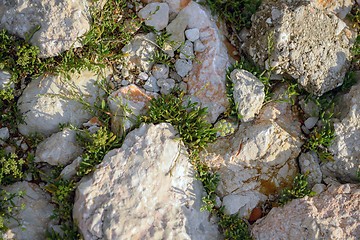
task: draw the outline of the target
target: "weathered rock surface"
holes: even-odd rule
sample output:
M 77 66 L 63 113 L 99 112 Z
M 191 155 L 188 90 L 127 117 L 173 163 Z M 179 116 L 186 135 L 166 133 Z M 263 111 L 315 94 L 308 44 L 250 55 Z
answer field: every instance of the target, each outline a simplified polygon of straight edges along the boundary
M 111 113 L 112 113 L 111 122 L 112 131 L 119 135 L 121 135 L 126 131 L 133 127 L 137 121 L 137 117 L 146 113 L 149 103 L 152 98 L 158 95 L 154 93 L 147 93 L 142 89 L 133 84 L 129 85 L 130 86 L 123 87 L 116 91 L 112 93 L 108 100 Z
M 199 211 L 203 190 L 201 184 L 194 179 L 192 168 L 181 144 L 178 140 L 174 129 L 171 125 L 163 123 L 158 125 L 143 125 L 128 134 L 121 148 L 112 150 L 105 156 L 104 160 L 93 174 L 82 179 L 77 189 L 73 215 L 78 224 L 79 228 L 85 239 L 221 239 L 217 230 L 217 226 L 208 221 L 208 213 Z
M 242 117 L 242 122 L 248 122 L 254 118 L 255 114 L 259 113 L 265 98 L 265 94 L 264 90 L 265 88 L 261 81 L 248 71 L 244 70 L 235 69 L 230 73 L 230 78 L 234 85 L 234 89 L 233 94 L 234 100 L 237 107 L 237 111 Z
M 46 193 L 35 184 L 26 182 L 18 182 L 3 188 L 7 191 L 11 193 L 18 193 L 19 191 L 23 191 L 26 193 L 20 198 L 17 197 L 13 199 L 15 205 L 18 206 L 24 205 L 25 209 L 21 211 L 17 214 L 13 216 L 18 219 L 19 223 L 14 220 L 15 219 L 10 219 L 10 223 L 8 224 L 9 230 L 4 234 L 3 238 L 6 240 L 15 239 L 19 240 L 40 239 L 45 239 L 46 230 L 54 224 L 50 217 L 53 213 L 54 207 L 50 202 L 51 199 L 49 194 Z
M 203 154 L 202 159 L 217 172 L 220 174 L 220 181 L 218 189 L 219 196 L 223 199 L 223 204 L 229 213 L 238 213 L 243 217 L 249 217 L 252 210 L 258 203 L 266 200 L 268 196 L 274 194 L 291 183 L 292 179 L 297 174 L 297 169 L 296 158 L 300 151 L 301 141 L 297 138 L 292 136 L 279 126 L 276 122 L 265 120 L 252 125 L 248 123 L 241 124 L 238 130 L 234 135 L 225 138 L 221 138 L 208 146 L 206 154 Z
M 2 71 L 0 71 L 0 90 L 3 89 L 4 89 L 10 84 L 10 80 L 11 76 L 8 72 Z
M 21 134 L 26 135 L 37 132 L 46 136 L 59 131 L 59 123 L 69 123 L 79 127 L 91 117 L 89 113 L 83 109 L 83 106 L 73 98 L 79 98 L 93 104 L 100 91 L 96 84 L 97 78 L 96 74 L 88 71 L 84 71 L 79 74 L 72 74 L 70 80 L 68 81 L 59 76 L 40 77 L 31 81 L 24 91 L 18 102 L 19 111 L 24 117 L 25 124 L 19 124 L 18 128 Z
M 193 0 L 164 0 L 161 2 L 164 2 L 168 4 L 170 9 L 170 13 L 174 13 L 176 14 L 190 3 Z M 159 0 L 140 0 L 145 3 L 157 2 Z
M 79 1 L 55 0 L 39 0 L 17 1 L 10 1 L 6 0 L 0 2 L 0 8 L 3 12 L 0 19 L 0 28 L 5 28 L 10 32 L 17 35 L 22 38 L 26 39 L 30 38 L 30 43 L 39 47 L 40 51 L 40 56 L 45 57 L 55 56 L 62 52 L 71 48 L 74 43 L 76 47 L 81 45 L 77 42 L 77 38 L 85 34 L 90 29 L 88 8 L 87 1 L 83 0 Z M 39 27 L 38 31 L 35 30 Z
M 311 0 L 311 4 L 318 9 L 328 11 L 328 12 L 336 14 L 339 18 L 344 19 L 346 16 L 351 10 L 351 9 L 355 2 L 353 1 L 355 0 L 326 0 L 328 1 L 320 0 Z
M 305 153 L 301 153 L 300 157 L 299 158 L 299 164 L 301 172 L 301 174 L 306 174 L 307 176 L 307 180 L 310 188 L 311 188 L 316 184 L 318 184 L 322 182 L 322 172 L 321 172 L 319 160 L 317 154 L 314 152 L 307 152 Z
M 151 68 L 152 68 L 153 64 L 150 60 L 154 53 L 156 49 L 155 40 L 155 33 L 149 33 L 145 35 L 141 34 L 136 35 L 131 42 L 122 49 L 122 50 L 125 55 L 124 60 L 127 64 L 126 69 L 130 70 L 135 68 L 135 66 L 139 67 L 141 71 L 150 72 Z
M 35 162 L 46 162 L 52 165 L 65 165 L 76 158 L 82 153 L 82 149 L 80 145 L 76 142 L 76 130 L 65 129 L 58 133 L 52 135 L 48 138 L 41 142 L 37 147 L 35 157 Z
M 333 177 L 345 182 L 353 182 L 358 181 L 357 175 L 357 171 L 360 171 L 360 148 L 359 144 L 360 140 L 360 107 L 359 103 L 360 99 L 360 84 L 358 83 L 357 85 L 353 86 L 348 94 L 347 94 L 339 101 L 341 110 L 342 110 L 340 118 L 338 122 L 334 123 L 335 134 L 335 138 L 332 145 L 329 149 L 334 154 L 334 161 L 332 161 L 322 164 L 321 168 L 325 177 L 326 176 Z
M 224 43 L 224 36 L 220 33 L 216 23 L 212 21 L 211 14 L 195 2 L 190 2 L 186 8 L 184 8 L 179 14 L 187 15 L 187 26 L 189 29 L 198 28 L 200 32 L 200 39 L 206 48 L 203 52 L 198 52 L 195 56 L 197 60 L 193 62 L 193 67 L 188 77 L 183 80 L 188 83 L 188 94 L 199 98 L 202 105 L 202 107 L 208 107 L 208 119 L 211 123 L 215 122 L 219 115 L 225 111 L 228 105 L 228 101 L 226 95 L 225 82 L 226 70 L 229 64 L 230 58 L 227 53 L 227 49 Z
M 278 208 L 273 208 L 267 216 L 256 223 L 252 230 L 252 233 L 255 239 L 275 239 L 341 239 L 356 240 L 360 235 L 360 215 L 359 211 L 360 201 L 360 190 L 359 185 L 347 185 L 331 186 L 328 190 L 317 196 L 309 198 L 309 197 L 294 200 L 282 207 Z
M 169 18 L 169 7 L 167 3 L 149 3 L 142 9 L 138 12 L 139 17 L 145 20 L 145 24 L 148 26 L 152 26 L 155 30 L 160 31 L 164 29 L 168 24 Z
M 295 1 L 291 5 L 285 1 L 272 1 L 262 5 L 261 9 L 255 15 L 250 34 L 251 35 L 244 47 L 255 62 L 268 68 L 275 67 L 277 72 L 289 74 L 297 80 L 299 84 L 312 94 L 320 95 L 342 84 L 344 77 L 349 65 L 350 51 L 354 37 L 347 27 L 345 23 L 336 16 L 314 7 L 310 4 L 305 6 L 298 6 L 301 1 Z

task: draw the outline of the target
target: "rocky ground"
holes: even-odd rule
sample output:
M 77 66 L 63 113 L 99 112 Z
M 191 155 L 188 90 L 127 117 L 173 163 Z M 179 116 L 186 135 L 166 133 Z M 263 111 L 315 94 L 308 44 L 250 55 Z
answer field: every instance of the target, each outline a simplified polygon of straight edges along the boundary
M 360 41 L 358 35 L 360 27 L 360 3 L 352 0 L 267 0 L 251 2 L 252 12 L 244 4 L 249 1 L 136 0 L 80 1 L 46 0 L 13 1 L 0 0 L 0 88 L 1 92 L 0 153 L 0 239 L 218 239 L 360 239 L 360 81 Z

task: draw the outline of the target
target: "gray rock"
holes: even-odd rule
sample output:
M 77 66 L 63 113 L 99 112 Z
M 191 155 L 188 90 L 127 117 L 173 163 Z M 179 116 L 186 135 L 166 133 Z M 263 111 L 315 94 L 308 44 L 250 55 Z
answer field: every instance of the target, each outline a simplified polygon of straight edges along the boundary
M 299 104 L 301 108 L 304 112 L 306 117 L 318 117 L 320 112 L 319 106 L 313 100 L 309 99 L 300 99 L 299 102 Z
M 184 77 L 191 71 L 192 67 L 192 61 L 190 60 L 181 59 L 177 59 L 175 63 L 175 67 L 176 71 L 179 76 Z
M 28 1 L 11 1 L 11 5 L 8 1 L 2 1 L 3 14 L 1 14 L 0 24 L 0 28 L 5 28 L 11 33 L 17 35 L 23 39 L 27 39 L 29 35 L 34 34 L 30 39 L 30 43 L 40 48 L 40 56 L 45 57 L 55 56 L 68 49 L 81 46 L 77 39 L 86 33 L 90 28 L 89 20 L 90 20 L 87 2 L 85 1 L 42 0 L 30 0 Z M 35 30 L 39 27 L 38 31 Z
M 183 59 L 194 59 L 193 44 L 191 41 L 187 40 L 183 43 L 185 44 L 180 47 L 180 58 Z
M 233 94 L 235 103 L 237 107 L 237 111 L 242 117 L 241 121 L 246 122 L 250 121 L 254 118 L 255 114 L 259 113 L 265 98 L 265 94 L 264 90 L 265 88 L 261 81 L 248 71 L 236 69 L 231 72 L 230 76 L 231 80 L 234 84 L 234 89 Z
M 183 42 L 185 42 L 185 37 L 184 32 L 186 29 L 188 25 L 189 18 L 188 14 L 184 11 L 180 11 L 179 13 L 174 20 L 172 20 L 170 24 L 166 27 L 166 32 L 170 34 L 171 34 L 169 40 L 173 42 L 172 46 L 174 51 L 175 50 L 180 47 Z
M 160 91 L 160 89 L 158 85 L 157 84 L 157 79 L 155 77 L 151 76 L 150 76 L 148 80 L 145 83 L 143 87 L 146 90 L 151 92 L 155 92 L 156 93 Z
M 156 79 L 167 78 L 168 78 L 169 74 L 169 66 L 168 66 L 164 64 L 155 64 L 152 69 L 152 74 Z
M 149 75 L 148 74 L 144 72 L 140 72 L 138 76 L 138 79 L 145 81 L 149 78 Z
M 8 86 L 12 87 L 12 88 L 14 87 L 13 84 L 10 83 L 11 75 L 10 73 L 2 71 L 0 71 L 0 90 L 3 89 L 4 89 Z
M 310 130 L 311 128 L 312 130 L 313 126 L 314 128 L 319 119 L 318 117 L 309 117 L 309 118 L 305 120 L 304 124 L 306 128 Z
M 326 187 L 326 185 L 324 184 L 315 184 L 312 189 L 312 191 L 316 193 L 318 195 L 325 191 Z
M 193 29 L 188 29 L 185 31 L 185 35 L 188 40 L 192 42 L 194 42 L 199 39 L 200 35 L 199 37 L 199 29 L 197 28 L 191 28 Z
M 176 140 L 177 134 L 172 126 L 168 124 L 162 123 L 157 125 L 142 125 L 127 135 L 121 148 L 109 152 L 93 174 L 81 180 L 76 192 L 73 216 L 78 225 L 80 231 L 85 239 L 196 239 L 203 240 L 220 238 L 216 225 L 209 221 L 209 213 L 200 211 L 201 201 L 204 191 L 201 185 L 194 177 L 194 172 L 181 142 Z
M 356 240 L 360 234 L 360 227 L 359 229 L 360 214 L 357 210 L 360 203 L 360 192 L 359 185 L 354 185 L 344 184 L 346 185 L 333 186 L 321 194 L 311 198 L 307 197 L 294 200 L 282 207 L 272 208 L 268 215 L 255 223 L 252 229 L 252 234 L 255 239 L 333 239 L 349 239 Z
M 77 170 L 80 165 L 80 164 L 82 161 L 83 160 L 82 157 L 77 157 L 72 163 L 68 165 L 62 170 L 60 174 L 62 177 L 62 179 L 69 180 L 75 176 L 76 176 Z
M 77 157 L 82 154 L 82 148 L 76 140 L 76 130 L 65 129 L 58 133 L 52 135 L 48 138 L 41 142 L 37 147 L 35 157 L 35 162 L 45 162 L 51 165 L 57 166 L 58 165 L 66 165 Z
M 6 127 L 2 127 L 4 128 L 0 128 L 0 139 L 4 141 L 8 140 L 10 136 L 9 131 L 10 130 Z
M 172 78 L 169 78 L 165 79 L 159 79 L 157 80 L 157 84 L 160 88 L 160 92 L 165 95 L 170 94 L 173 89 L 174 89 L 175 85 L 175 80 L 171 79 Z
M 59 123 L 69 123 L 75 126 L 80 127 L 82 123 L 86 122 L 91 116 L 89 112 L 83 109 L 83 105 L 76 99 L 80 99 L 87 102 L 92 105 L 95 101 L 100 91 L 96 84 L 97 78 L 96 74 L 88 71 L 84 71 L 79 74 L 71 74 L 70 80 L 66 80 L 59 76 L 49 76 L 45 77 L 41 76 L 37 79 L 32 80 L 23 92 L 22 96 L 19 99 L 18 104 L 19 112 L 23 115 L 25 123 L 19 124 L 18 128 L 21 134 L 26 135 L 36 132 L 47 136 L 59 131 Z
M 334 123 L 335 134 L 335 138 L 332 145 L 329 149 L 334 156 L 334 161 L 324 163 L 321 167 L 324 177 L 332 177 L 340 180 L 344 182 L 358 182 L 357 172 L 360 170 L 360 147 L 358 143 L 360 142 L 360 107 L 359 103 L 360 99 L 360 82 L 351 88 L 350 92 L 340 99 L 339 103 L 341 110 L 340 114 L 341 114 L 339 121 Z
M 167 3 L 149 3 L 142 9 L 138 12 L 138 16 L 143 19 L 145 19 L 145 24 L 148 26 L 153 26 L 155 30 L 160 31 L 164 29 L 168 24 L 169 18 L 169 7 Z
M 321 172 L 319 160 L 317 154 L 313 152 L 305 152 L 307 153 L 302 153 L 299 158 L 299 163 L 300 169 L 302 174 L 307 174 L 307 178 L 309 185 L 310 189 L 311 188 L 316 184 L 318 184 L 322 182 L 322 172 Z
M 196 40 L 194 43 L 194 51 L 197 52 L 204 52 L 206 48 L 206 47 L 200 40 Z
M 185 93 L 187 93 L 187 84 L 185 82 L 181 82 L 175 85 L 179 88 L 179 90 Z
M 6 240 L 15 239 L 19 240 L 40 239 L 46 239 L 45 234 L 48 228 L 55 224 L 55 221 L 51 219 L 52 213 L 53 215 L 54 206 L 50 203 L 51 199 L 50 195 L 45 192 L 37 185 L 33 183 L 23 182 L 18 182 L 3 188 L 10 193 L 17 193 L 20 191 L 26 192 L 22 198 L 17 197 L 13 199 L 15 206 L 19 206 L 24 205 L 25 209 L 12 216 L 19 220 L 19 224 L 15 219 L 10 218 L 10 223 L 6 224 L 9 228 L 2 237 Z
M 283 0 L 278 1 L 264 2 L 260 10 L 254 15 L 252 27 L 250 33 L 251 37 L 247 41 L 244 48 L 256 63 L 267 68 L 273 67 L 278 74 L 288 74 L 295 78 L 299 84 L 309 92 L 319 96 L 326 92 L 331 90 L 342 84 L 346 72 L 347 72 L 351 55 L 350 51 L 354 37 L 350 30 L 343 25 L 338 17 L 330 13 L 314 8 L 311 4 L 303 6 L 301 1 L 295 1 L 290 3 Z M 275 9 L 281 12 L 281 17 L 272 21 L 272 24 L 268 24 L 264 21 L 274 10 Z M 273 47 L 269 55 L 268 42 L 272 43 Z

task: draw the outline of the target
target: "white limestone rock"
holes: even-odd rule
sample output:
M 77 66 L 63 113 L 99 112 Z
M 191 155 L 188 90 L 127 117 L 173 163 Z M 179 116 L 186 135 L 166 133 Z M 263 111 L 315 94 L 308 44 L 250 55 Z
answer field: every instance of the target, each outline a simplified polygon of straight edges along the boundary
M 23 115 L 25 123 L 19 124 L 18 128 L 21 134 L 26 135 L 36 132 L 47 136 L 59 131 L 59 123 L 69 123 L 75 126 L 79 127 L 91 117 L 90 113 L 84 110 L 82 105 L 76 98 L 80 98 L 88 103 L 93 104 L 101 92 L 95 83 L 98 77 L 94 72 L 84 71 L 79 74 L 75 73 L 70 75 L 70 80 L 66 80 L 59 76 L 42 76 L 31 81 L 25 89 L 18 102 L 19 111 Z
M 189 17 L 185 11 L 181 10 L 174 20 L 172 20 L 168 26 L 166 28 L 166 32 L 170 34 L 169 41 L 173 42 L 172 47 L 173 51 L 180 47 L 183 42 L 185 42 L 185 37 L 184 32 L 186 29 L 188 25 Z
M 24 182 L 17 182 L 11 185 L 4 187 L 5 190 L 11 193 L 17 193 L 22 190 L 25 194 L 21 198 L 17 197 L 12 200 L 16 206 L 20 206 L 23 204 L 25 206 L 24 210 L 19 210 L 21 211 L 13 216 L 20 221 L 18 222 L 13 219 L 10 219 L 10 223 L 6 224 L 9 228 L 2 237 L 6 240 L 10 240 L 14 239 L 21 240 L 26 240 L 45 239 L 46 230 L 53 226 L 56 223 L 51 219 L 52 213 L 53 215 L 54 206 L 50 203 L 51 199 L 50 195 L 45 192 L 36 184 L 23 181 Z
M 9 131 L 10 130 L 6 127 L 2 127 L 4 128 L 0 128 L 0 139 L 4 141 L 8 140 L 10 136 Z
M 340 120 L 334 123 L 335 134 L 335 138 L 332 144 L 329 148 L 334 157 L 334 161 L 330 161 L 322 164 L 321 169 L 323 173 L 324 177 L 332 177 L 345 182 L 358 182 L 357 172 L 360 171 L 360 144 L 359 146 L 360 138 L 360 107 L 359 103 L 360 99 L 360 82 L 351 88 L 350 92 L 341 98 L 338 104 L 341 111 Z
M 65 129 L 62 131 L 54 134 L 40 143 L 37 147 L 35 157 L 35 162 L 45 162 L 51 165 L 57 166 L 58 165 L 66 165 L 77 157 L 82 154 L 82 148 L 76 140 L 76 130 Z
M 198 34 L 200 33 L 198 28 L 191 28 L 193 29 L 188 29 L 185 31 L 185 35 L 188 40 L 192 42 L 194 42 L 199 39 L 200 35 Z
M 183 59 L 194 59 L 195 55 L 194 54 L 193 47 L 193 43 L 191 41 L 187 40 L 186 40 L 184 44 L 180 48 L 180 58 Z
M 160 88 L 160 92 L 165 95 L 170 94 L 173 89 L 174 89 L 175 85 L 175 80 L 171 79 L 172 78 L 169 78 L 165 79 L 159 79 L 157 82 L 157 84 Z
M 8 86 L 12 87 L 13 89 L 13 84 L 10 84 L 11 74 L 7 72 L 3 71 L 0 71 L 0 90 L 3 89 L 4 89 Z
M 351 54 L 350 50 L 353 44 L 355 36 L 337 16 L 326 11 L 317 9 L 311 4 L 304 5 L 302 1 L 291 1 L 280 0 L 276 1 L 264 2 L 257 13 L 253 17 L 253 22 L 249 37 L 246 43 L 243 47 L 257 64 L 267 68 L 274 67 L 277 74 L 287 74 L 292 76 L 305 90 L 316 95 L 320 96 L 326 92 L 331 90 L 342 84 L 345 74 L 348 70 Z M 272 19 L 271 25 L 265 22 L 270 17 L 275 10 L 278 11 L 276 19 Z M 272 41 L 273 49 L 269 56 L 268 42 Z M 318 1 L 325 5 L 325 1 Z
M 320 163 L 317 154 L 314 152 L 307 152 L 305 153 L 301 153 L 301 154 L 299 158 L 299 163 L 300 169 L 302 174 L 306 174 L 307 176 L 307 180 L 310 188 L 311 188 L 316 184 L 320 184 L 322 181 L 322 173 L 320 167 Z
M 190 60 L 181 59 L 177 59 L 175 63 L 175 67 L 176 71 L 179 76 L 184 77 L 190 72 L 193 67 L 192 61 Z
M 157 79 L 166 78 L 168 78 L 169 74 L 169 66 L 168 66 L 164 64 L 156 64 L 152 67 L 152 71 L 151 71 L 153 76 Z
M 133 127 L 137 121 L 137 117 L 146 113 L 149 103 L 152 98 L 158 95 L 155 93 L 147 93 L 142 89 L 133 84 L 123 87 L 116 91 L 112 93 L 108 99 L 111 114 L 111 127 L 113 132 L 120 136 L 121 135 Z
M 148 4 L 142 9 L 138 12 L 138 16 L 143 19 L 145 20 L 145 24 L 148 26 L 152 26 L 155 30 L 160 31 L 164 29 L 168 24 L 169 20 L 169 7 L 167 3 L 160 3 L 154 2 L 156 3 L 152 3 Z
M 83 0 L 77 1 L 51 0 L 29 0 L 27 1 L 7 1 L 0 3 L 0 7 L 3 8 L 3 14 L 0 14 L 0 28 L 5 28 L 11 33 L 25 39 L 32 34 L 34 35 L 29 39 L 31 44 L 39 47 L 41 57 L 48 57 L 55 56 L 71 48 L 72 46 L 77 47 L 81 46 L 77 39 L 86 33 L 90 28 L 90 16 L 87 1 Z M 35 30 L 39 27 L 38 31 Z
M 265 88 L 263 84 L 259 79 L 249 72 L 245 70 L 236 69 L 231 72 L 230 77 L 231 80 L 234 84 L 234 88 L 233 95 L 235 103 L 237 107 L 237 111 L 242 117 L 241 121 L 246 122 L 251 121 L 260 110 L 262 106 L 263 102 L 265 98 Z
M 200 211 L 201 201 L 204 191 L 200 183 L 194 179 L 194 172 L 181 142 L 177 140 L 178 136 L 173 127 L 168 124 L 162 123 L 157 125 L 143 124 L 137 129 L 128 134 L 121 148 L 110 151 L 94 173 L 82 179 L 76 193 L 73 216 L 78 225 L 80 231 L 86 240 L 93 239 L 188 239 L 211 240 L 221 239 L 215 224 L 209 221 L 209 213 Z
M 347 184 L 338 186 L 332 186 L 326 191 L 314 197 L 307 197 L 294 200 L 282 207 L 273 208 L 267 216 L 254 224 L 252 230 L 252 234 L 255 239 L 272 239 L 276 240 L 285 239 L 341 239 L 356 240 L 360 235 L 360 229 L 359 225 L 360 219 L 360 214 L 358 210 L 360 205 L 360 192 L 359 185 L 354 185 Z
M 157 79 L 155 77 L 151 76 L 150 76 L 148 80 L 145 83 L 143 87 L 146 90 L 152 92 L 158 93 L 160 90 L 159 86 L 157 84 Z

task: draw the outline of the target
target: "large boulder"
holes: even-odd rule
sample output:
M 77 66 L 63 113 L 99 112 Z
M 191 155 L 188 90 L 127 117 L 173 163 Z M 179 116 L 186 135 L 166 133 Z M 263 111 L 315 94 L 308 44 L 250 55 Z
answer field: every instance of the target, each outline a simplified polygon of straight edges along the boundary
M 278 240 L 283 239 L 339 239 L 356 240 L 360 235 L 360 214 L 359 210 L 360 202 L 360 190 L 359 185 L 347 185 L 333 186 L 321 194 L 314 197 L 307 197 L 300 199 L 296 199 L 287 204 L 283 207 L 273 208 L 267 216 L 256 223 L 251 231 L 254 238 L 259 240 L 268 239 Z
M 18 102 L 18 107 L 20 112 L 24 118 L 24 123 L 19 124 L 18 128 L 21 134 L 26 135 L 36 132 L 47 136 L 59 131 L 59 123 L 69 123 L 79 127 L 91 117 L 90 113 L 86 111 L 80 101 L 84 101 L 90 104 L 94 103 L 99 93 L 99 89 L 96 83 L 98 77 L 94 72 L 85 71 L 78 74 L 72 74 L 69 81 L 60 76 L 42 76 L 31 81 L 24 91 Z
M 351 56 L 350 50 L 354 39 L 354 36 L 343 21 L 333 14 L 315 7 L 311 4 L 303 5 L 301 1 L 288 1 L 282 0 L 265 2 L 254 16 L 254 20 L 251 29 L 249 38 L 244 46 L 244 48 L 255 62 L 264 67 L 269 68 L 275 68 L 277 73 L 290 75 L 297 80 L 299 84 L 309 92 L 320 96 L 324 93 L 335 88 L 343 83 L 343 80 L 349 66 L 349 60 Z
M 10 228 L 2 237 L 6 240 L 14 239 L 21 240 L 27 240 L 46 239 L 45 234 L 48 229 L 49 228 L 56 224 L 51 218 L 54 209 L 54 205 L 50 204 L 51 199 L 50 195 L 43 191 L 38 185 L 24 181 L 15 183 L 3 188 L 8 192 L 16 194 L 20 191 L 24 192 L 23 197 L 15 197 L 13 200 L 14 205 L 19 207 L 23 204 L 24 209 L 19 211 L 18 213 L 14 215 L 14 219 L 10 219 L 10 223 L 6 225 Z
M 41 57 L 48 57 L 55 56 L 66 50 L 70 49 L 73 46 L 77 47 L 81 44 L 76 40 L 90 29 L 88 6 L 86 0 L 75 1 L 61 0 L 37 0 L 15 1 L 4 0 L 0 2 L 0 28 L 5 28 L 11 33 L 17 35 L 22 38 L 26 39 L 30 38 L 30 43 L 39 47 Z
M 141 125 L 139 129 L 134 130 L 127 135 L 121 148 L 110 151 L 94 173 L 82 179 L 77 189 L 73 211 L 73 216 L 79 228 L 85 239 L 215 239 L 220 239 L 216 224 L 209 223 L 209 213 L 200 211 L 201 199 L 204 193 L 201 183 L 194 179 L 194 172 L 181 142 L 177 138 L 177 133 L 171 125 L 163 123 L 156 125 Z
M 335 134 L 335 138 L 329 149 L 334 157 L 334 161 L 324 163 L 321 167 L 324 177 L 332 177 L 344 182 L 355 182 L 359 180 L 357 176 L 358 171 L 360 171 L 360 148 L 359 144 L 360 140 L 360 107 L 359 103 L 360 99 L 360 82 L 358 84 L 352 87 L 349 93 L 339 99 L 339 107 L 341 110 L 340 119 L 334 123 Z

